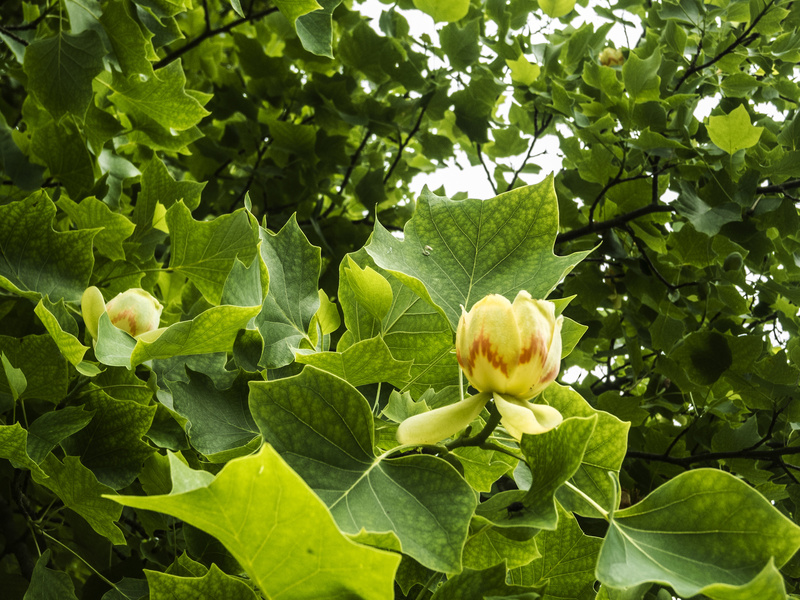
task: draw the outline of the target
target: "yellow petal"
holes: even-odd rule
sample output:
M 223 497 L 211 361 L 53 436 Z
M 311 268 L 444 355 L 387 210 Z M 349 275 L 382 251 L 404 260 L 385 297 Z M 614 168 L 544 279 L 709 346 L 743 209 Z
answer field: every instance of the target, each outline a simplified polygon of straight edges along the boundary
M 495 294 L 487 296 L 476 303 L 468 314 L 460 337 L 457 331 L 457 356 L 467 378 L 473 386 L 480 391 L 492 392 L 496 391 L 505 392 L 510 375 L 516 367 L 521 349 L 520 338 L 511 304 L 505 297 Z
M 98 336 L 98 329 L 100 316 L 105 312 L 105 301 L 103 295 L 97 287 L 91 286 L 84 291 L 81 300 L 81 310 L 85 325 L 92 338 L 96 340 Z
M 491 395 L 485 393 L 481 393 L 466 398 L 456 403 L 408 418 L 400 424 L 396 435 L 399 442 L 404 445 L 413 445 L 434 444 L 449 437 L 468 426 L 480 413 Z
M 550 406 L 503 398 L 500 394 L 494 394 L 494 401 L 502 417 L 502 424 L 512 436 L 519 439 L 523 433 L 536 435 L 547 432 L 561 423 L 563 418 L 559 411 Z

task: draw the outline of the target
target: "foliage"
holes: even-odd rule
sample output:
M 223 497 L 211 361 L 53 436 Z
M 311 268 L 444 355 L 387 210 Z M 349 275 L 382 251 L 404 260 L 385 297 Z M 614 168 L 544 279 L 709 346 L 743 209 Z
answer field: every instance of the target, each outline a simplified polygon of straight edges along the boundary
M 470 598 L 653 599 L 700 594 L 715 600 L 799 597 L 800 498 L 798 429 L 800 221 L 794 190 L 800 188 L 799 4 L 783 0 L 622 0 L 608 4 L 554 0 L 401 0 L 394 5 L 333 0 L 7 0 L 0 4 L 0 377 L 0 573 L 4 598 L 243 598 Z M 566 419 L 557 429 L 517 441 L 503 431 L 491 402 L 466 434 L 436 446 L 397 446 L 397 423 L 464 397 L 452 344 L 460 312 L 491 292 L 513 299 L 522 290 L 554 300 L 564 317 L 562 375 L 540 397 Z M 164 306 L 160 335 L 133 339 L 101 313 L 95 341 L 81 318 L 80 298 L 87 287 L 98 286 L 106 301 L 131 288 L 144 288 Z M 497 197 L 486 200 L 415 187 L 440 168 L 458 163 L 482 167 Z M 539 177 L 535 156 L 556 139 L 563 165 L 553 176 Z M 414 30 L 419 18 L 435 25 L 435 34 Z

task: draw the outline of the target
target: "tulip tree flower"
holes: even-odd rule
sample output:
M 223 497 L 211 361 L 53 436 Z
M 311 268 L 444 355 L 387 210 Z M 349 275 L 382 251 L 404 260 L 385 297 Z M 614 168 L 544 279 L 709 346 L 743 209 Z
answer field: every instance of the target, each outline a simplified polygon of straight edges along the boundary
M 512 304 L 504 296 L 492 294 L 477 302 L 469 312 L 463 310 L 456 334 L 456 357 L 469 383 L 480 392 L 448 406 L 414 416 L 404 421 L 398 429 L 397 438 L 402 444 L 434 444 L 468 426 L 480 413 L 491 397 L 502 418 L 501 422 L 508 432 L 519 440 L 523 433 L 541 434 L 561 424 L 562 416 L 554 407 L 529 402 L 555 380 L 560 368 L 562 316 L 555 318 L 555 306 L 552 302 L 533 299 L 527 291 L 520 291 Z
M 88 331 L 96 341 L 98 334 L 98 329 L 100 317 L 104 312 L 108 314 L 112 324 L 135 337 L 150 341 L 158 337 L 163 330 L 158 328 L 163 307 L 151 294 L 141 288 L 133 288 L 119 294 L 106 304 L 98 287 L 93 286 L 86 289 L 82 296 L 81 305 L 82 314 Z

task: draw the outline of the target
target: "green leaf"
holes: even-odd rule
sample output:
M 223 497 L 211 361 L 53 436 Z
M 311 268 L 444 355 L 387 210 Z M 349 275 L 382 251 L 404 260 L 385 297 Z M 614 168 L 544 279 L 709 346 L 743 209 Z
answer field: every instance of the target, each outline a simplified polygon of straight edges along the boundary
M 333 375 L 307 366 L 300 375 L 272 381 L 251 383 L 250 409 L 262 434 L 303 478 L 328 506 L 339 527 L 346 533 L 355 534 L 364 529 L 368 532 L 394 532 L 402 545 L 403 552 L 429 568 L 450 572 L 461 571 L 461 549 L 466 538 L 469 521 L 475 506 L 475 495 L 470 487 L 447 462 L 433 456 L 413 455 L 389 460 L 373 455 L 374 434 L 371 410 L 365 398 L 347 382 Z
M 298 363 L 307 364 L 328 372 L 347 381 L 354 387 L 385 381 L 408 381 L 410 377 L 410 371 L 413 361 L 397 361 L 392 355 L 383 338 L 376 337 L 355 343 L 342 352 L 327 352 L 307 354 L 298 354 L 296 359 Z
M 558 515 L 555 495 L 558 489 L 573 476 L 580 467 L 589 442 L 598 422 L 597 414 L 585 417 L 569 417 L 557 427 L 541 435 L 524 435 L 519 445 L 532 472 L 532 483 L 527 491 L 517 490 L 498 493 L 479 506 L 475 514 L 487 519 L 497 526 L 513 528 L 524 527 L 553 530 L 557 527 Z M 514 504 L 514 510 L 509 509 Z
M 251 579 L 267 596 L 296 600 L 312 597 L 358 596 L 367 600 L 390 600 L 393 596 L 393 579 L 400 558 L 396 555 L 355 544 L 342 535 L 325 507 L 300 477 L 287 466 L 274 449 L 265 444 L 257 455 L 231 460 L 209 485 L 182 494 L 162 496 L 112 496 L 114 500 L 128 506 L 161 512 L 174 516 L 217 537 L 240 563 Z
M 24 468 L 38 474 L 41 479 L 46 479 L 48 476 L 27 452 L 27 445 L 28 433 L 19 422 L 13 425 L 7 426 L 0 426 L 0 457 L 11 461 L 16 468 Z
M 294 25 L 297 18 L 301 16 L 323 8 L 316 0 L 276 0 L 275 4 L 286 18 Z
M 181 577 L 144 569 L 148 582 L 151 600 L 217 600 L 221 599 L 232 600 L 257 600 L 256 594 L 244 581 L 225 574 L 214 563 L 203 577 Z
M 97 231 L 81 231 L 55 232 L 51 225 L 56 213 L 56 208 L 44 190 L 33 194 L 24 200 L 0 206 L 0 287 L 37 302 L 41 296 L 48 296 L 52 300 L 78 301 L 88 284 L 94 263 L 92 240 Z
M 49 309 L 45 303 L 48 298 L 43 298 L 35 307 L 34 311 L 56 343 L 59 349 L 66 359 L 74 366 L 82 365 L 81 370 L 92 371 L 90 364 L 81 365 L 85 353 L 90 349 L 80 342 L 76 336 L 64 329 L 54 313 Z M 65 310 L 63 304 L 63 300 L 59 300 L 58 306 L 60 305 L 62 311 Z M 48 300 L 47 304 L 53 306 Z M 93 372 L 96 374 L 96 368 Z
M 126 541 L 122 531 L 113 523 L 120 518 L 122 511 L 120 506 L 103 497 L 104 494 L 113 494 L 113 489 L 98 482 L 94 474 L 74 456 L 65 456 L 63 463 L 50 453 L 40 465 L 48 477 L 44 477 L 37 471 L 32 471 L 32 477 L 35 482 L 48 488 L 60 498 L 66 506 L 84 518 L 97 533 L 107 538 L 115 545 L 125 545 Z
M 762 572 L 773 561 L 780 567 L 800 548 L 800 529 L 747 484 L 726 472 L 710 469 L 699 469 L 683 473 L 665 483 L 636 505 L 614 514 L 598 560 L 596 577 L 606 585 L 624 588 L 650 581 L 668 584 L 682 597 L 711 593 L 712 597 L 727 598 L 744 597 L 733 594 L 717 595 L 721 584 L 736 587 L 745 585 L 759 577 L 758 587 L 768 592 L 764 597 L 773 598 L 784 597 L 783 580 Z
M 199 470 L 194 470 L 185 464 L 185 459 L 173 453 L 169 452 L 167 454 L 170 470 L 171 488 L 170 495 L 175 495 L 201 488 L 207 487 L 214 479 L 214 475 L 210 472 Z
M 30 585 L 24 596 L 23 600 L 78 600 L 71 577 L 67 573 L 46 568 L 50 558 L 50 550 L 46 549 L 37 561 L 32 574 Z
M 43 414 L 29 425 L 26 445 L 27 453 L 36 463 L 41 463 L 52 450 L 65 439 L 84 428 L 92 419 L 95 411 L 86 411 L 83 406 L 69 406 Z
M 317 55 L 333 58 L 332 47 L 332 13 L 342 0 L 318 0 L 322 8 L 299 16 L 295 22 L 295 28 L 303 46 L 308 51 Z
M 739 150 L 749 148 L 757 144 L 764 128 L 752 126 L 748 111 L 744 105 L 739 105 L 727 115 L 719 116 L 709 116 L 707 124 L 708 134 L 712 142 L 721 149 L 731 155 Z
M 358 305 L 363 306 L 371 316 L 379 321 L 388 313 L 392 305 L 393 296 L 392 287 L 388 281 L 379 273 L 367 265 L 362 269 L 349 254 L 343 262 L 343 272 Z M 348 266 L 344 266 L 346 260 Z
M 660 99 L 660 87 L 661 79 L 657 74 L 662 58 L 659 51 L 655 51 L 648 59 L 640 59 L 634 51 L 630 53 L 622 68 L 623 80 L 628 93 L 635 103 L 641 103 L 651 101 L 656 101 Z
M 128 334 L 112 325 L 106 313 L 101 316 L 98 339 L 95 352 L 99 361 L 112 366 L 122 366 L 130 368 L 149 360 L 201 354 L 231 351 L 238 331 L 245 328 L 250 321 L 258 312 L 261 307 L 243 307 L 223 305 L 210 308 L 191 320 L 178 322 L 166 328 L 155 341 L 149 342 L 142 339 L 135 340 Z
M 438 588 L 432 597 L 432 600 L 462 600 L 466 598 L 503 598 L 512 596 L 521 600 L 533 600 L 540 597 L 541 588 L 525 586 L 509 585 L 506 581 L 506 568 L 504 564 L 500 564 L 481 571 L 466 569 L 462 572 L 449 579 Z
M 264 346 L 259 366 L 274 368 L 285 366 L 294 360 L 294 352 L 303 340 L 308 341 L 308 332 L 311 321 L 319 307 L 318 281 L 321 267 L 321 249 L 311 245 L 299 227 L 294 214 L 276 235 L 260 227 L 261 246 L 260 253 L 269 273 L 269 291 L 260 313 L 256 318 L 255 323 L 264 341 Z
M 444 27 L 439 33 L 441 47 L 447 56 L 453 68 L 459 70 L 465 70 L 479 59 L 480 55 L 479 37 L 480 33 L 480 19 L 469 20 L 462 28 L 454 22 Z
M 454 22 L 459 20 L 467 15 L 469 8 L 469 0 L 414 0 L 414 6 L 432 17 L 436 22 Z
M 159 203 L 169 210 L 176 202 L 183 201 L 190 211 L 196 209 L 201 201 L 201 194 L 206 184 L 189 181 L 176 181 L 159 158 L 154 156 L 142 171 L 141 188 L 134 210 L 133 218 L 136 228 L 133 240 L 140 240 L 153 229 L 153 224 L 156 208 Z
M 463 561 L 466 568 L 476 570 L 484 569 L 505 562 L 505 566 L 510 569 L 527 564 L 532 560 L 540 556 L 537 547 L 535 532 L 528 528 L 511 529 L 494 527 L 488 520 L 476 516 L 472 521 L 471 532 L 464 549 Z
M 461 306 L 469 310 L 473 304 L 488 294 L 499 293 L 513 300 L 519 290 L 525 289 L 535 298 L 545 298 L 556 285 L 587 253 L 581 252 L 565 257 L 553 255 L 553 244 L 558 227 L 558 209 L 551 176 L 540 184 L 516 189 L 486 201 L 476 200 L 453 201 L 424 190 L 415 213 L 404 229 L 404 238 L 401 242 L 377 222 L 371 242 L 365 248 L 377 265 L 389 271 L 417 294 L 442 310 L 454 331 L 461 315 Z
M 11 394 L 13 403 L 16 403 L 27 387 L 27 380 L 22 370 L 14 367 L 6 356 L 4 352 L 0 352 L 0 359 Z
M 87 30 L 77 35 L 60 31 L 55 36 L 37 40 L 26 48 L 24 63 L 24 69 L 29 81 L 29 89 L 46 109 L 57 119 L 70 112 L 82 121 L 92 98 L 92 81 L 103 69 L 103 57 L 106 53 L 99 35 L 94 30 Z
M 567 598 L 580 598 L 594 587 L 595 579 L 595 567 L 603 539 L 585 535 L 574 516 L 558 505 L 558 528 L 553 531 L 542 531 L 535 538 L 541 555 L 525 566 L 510 571 L 508 580 L 519 585 L 540 586 L 547 584 L 543 600 L 555 600 Z
M 23 190 L 31 191 L 41 186 L 44 169 L 39 165 L 31 163 L 14 140 L 14 135 L 4 117 L 0 114 L 0 167 L 13 184 Z
M 569 14 L 573 9 L 575 4 L 575 0 L 539 0 L 539 6 L 545 14 L 552 18 L 557 18 Z
M 240 306 L 242 307 L 261 306 L 268 292 L 269 280 L 268 272 L 259 251 L 256 255 L 256 259 L 247 267 L 238 258 L 234 259 L 232 268 L 224 285 L 221 297 L 221 304 L 226 305 Z
M 67 119 L 59 123 L 53 120 L 49 120 L 43 125 L 33 130 L 31 145 L 32 152 L 46 164 L 52 177 L 62 182 L 70 195 L 77 198 L 86 194 L 94 184 L 94 172 L 93 159 L 89 152 L 76 124 L 71 120 Z
M 477 491 L 489 493 L 493 484 L 504 474 L 512 468 L 508 461 L 514 461 L 514 459 L 498 452 L 489 451 L 475 447 L 463 447 L 457 449 L 453 452 L 458 458 L 464 471 L 463 478 Z M 427 411 L 428 408 L 423 396 L 418 403 L 412 404 L 407 416 Z M 393 397 L 397 399 L 398 395 L 390 396 L 390 405 Z M 397 420 L 400 422 L 408 417 Z
M 147 57 L 153 53 L 152 45 L 149 40 L 129 12 L 129 4 L 124 2 L 115 2 L 111 0 L 105 0 L 102 7 L 102 13 L 99 19 L 107 35 L 123 74 L 127 77 L 134 75 L 143 74 L 149 77 L 153 76 L 154 72 L 151 64 Z
M 106 84 L 113 92 L 108 98 L 120 111 L 143 114 L 168 130 L 182 131 L 187 130 L 196 125 L 206 116 L 210 114 L 198 100 L 194 94 L 189 94 L 185 89 L 186 79 L 180 61 L 174 61 L 161 68 L 152 76 L 133 76 L 128 78 L 115 72 L 111 82 Z
M 135 402 L 115 399 L 104 392 L 97 390 L 84 395 L 84 407 L 95 412 L 90 424 L 62 442 L 62 445 L 69 454 L 79 455 L 82 463 L 92 471 L 100 482 L 114 489 L 120 489 L 130 484 L 139 473 L 143 462 L 155 450 L 147 444 L 142 439 L 151 426 L 156 410 L 156 406 L 144 406 Z
M 239 376 L 229 388 L 219 390 L 208 376 L 189 370 L 189 383 L 176 382 L 169 385 L 172 394 L 174 410 L 189 421 L 186 428 L 192 446 L 202 453 L 208 455 L 244 447 L 260 434 L 248 407 L 248 380 Z
M 614 510 L 617 506 L 611 506 L 616 494 L 613 481 L 609 478 L 608 472 L 618 473 L 626 454 L 629 424 L 606 412 L 595 410 L 576 392 L 569 387 L 553 383 L 543 393 L 544 400 L 566 417 L 588 417 L 596 414 L 598 418 L 596 426 L 587 444 L 582 463 L 570 482 L 607 510 Z M 567 509 L 584 516 L 600 516 L 586 501 L 566 487 L 561 487 L 557 495 L 558 501 Z
M 135 226 L 129 219 L 120 214 L 112 212 L 109 206 L 93 197 L 84 198 L 79 205 L 63 195 L 57 202 L 57 206 L 67 213 L 78 229 L 101 229 L 94 238 L 94 244 L 100 253 L 114 260 L 125 260 L 125 253 L 122 242 L 132 234 Z
M 0 352 L 4 353 L 11 364 L 25 373 L 27 385 L 20 398 L 34 398 L 44 400 L 55 404 L 61 401 L 67 393 L 68 378 L 67 363 L 50 335 L 31 335 L 20 338 L 0 336 Z M 5 394 L 12 395 L 4 370 L 0 372 L 0 395 Z
M 225 282 L 233 266 L 233 259 L 238 258 L 247 264 L 251 262 L 257 251 L 257 240 L 256 235 L 245 210 L 241 209 L 231 214 L 220 216 L 209 222 L 195 221 L 186 205 L 180 200 L 166 212 L 166 221 L 170 232 L 172 253 L 170 260 L 170 268 L 186 275 L 212 304 L 219 304 Z
M 514 60 L 506 59 L 506 65 L 510 68 L 512 81 L 529 86 L 539 77 L 541 70 L 538 65 L 530 63 L 523 54 L 518 59 Z

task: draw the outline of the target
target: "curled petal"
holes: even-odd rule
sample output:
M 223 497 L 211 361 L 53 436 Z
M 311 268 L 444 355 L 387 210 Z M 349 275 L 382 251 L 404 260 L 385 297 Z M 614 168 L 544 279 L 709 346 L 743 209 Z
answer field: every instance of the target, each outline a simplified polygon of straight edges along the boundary
M 81 300 L 81 310 L 85 325 L 92 338 L 96 340 L 98 336 L 98 329 L 100 316 L 105 312 L 105 301 L 103 295 L 97 287 L 91 286 L 84 291 Z
M 493 397 L 496 405 L 502 417 L 502 424 L 513 437 L 520 439 L 523 433 L 530 434 L 542 434 L 557 426 L 563 421 L 563 417 L 558 410 L 547 405 L 533 404 L 526 401 L 508 400 L 504 398 L 499 394 L 495 393 Z
M 561 332 L 563 324 L 563 316 L 559 316 L 556 320 L 553 336 L 550 346 L 547 352 L 547 358 L 544 365 L 538 382 L 530 390 L 526 398 L 533 398 L 543 391 L 548 385 L 554 381 L 559 373 L 562 349 L 562 343 Z
M 457 432 L 465 428 L 478 416 L 490 397 L 489 393 L 481 393 L 466 398 L 453 404 L 411 417 L 402 422 L 397 431 L 397 440 L 404 445 L 413 445 L 434 444 L 453 435 Z

